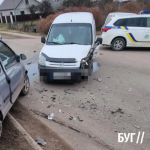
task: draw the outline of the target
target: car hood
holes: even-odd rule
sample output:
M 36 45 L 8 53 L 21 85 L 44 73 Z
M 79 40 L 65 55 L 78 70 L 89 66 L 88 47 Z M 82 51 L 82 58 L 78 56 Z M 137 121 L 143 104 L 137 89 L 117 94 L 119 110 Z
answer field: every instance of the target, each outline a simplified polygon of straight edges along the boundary
M 92 45 L 44 45 L 44 46 L 41 51 L 41 53 L 43 53 L 49 57 L 52 58 L 75 58 L 77 62 L 78 61 L 81 61 L 82 58 L 86 57 L 90 50 L 91 46 Z

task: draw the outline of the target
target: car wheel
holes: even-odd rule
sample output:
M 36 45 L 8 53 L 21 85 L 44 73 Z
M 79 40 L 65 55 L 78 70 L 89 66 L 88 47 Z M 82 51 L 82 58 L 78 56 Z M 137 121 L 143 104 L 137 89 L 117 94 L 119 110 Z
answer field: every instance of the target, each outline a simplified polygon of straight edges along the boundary
M 25 75 L 24 80 L 24 86 L 20 94 L 20 95 L 24 96 L 28 94 L 29 92 L 30 84 L 28 75 Z
M 111 46 L 112 48 L 112 50 L 116 51 L 120 51 L 124 49 L 126 45 L 126 43 L 124 39 L 122 38 L 118 38 L 114 39 Z

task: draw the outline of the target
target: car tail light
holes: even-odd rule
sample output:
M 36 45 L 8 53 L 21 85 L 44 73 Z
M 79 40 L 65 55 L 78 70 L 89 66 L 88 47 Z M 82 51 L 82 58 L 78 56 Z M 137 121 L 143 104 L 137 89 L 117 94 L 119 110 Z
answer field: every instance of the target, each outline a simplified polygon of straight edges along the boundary
M 104 32 L 106 32 L 112 28 L 107 28 L 103 27 L 102 30 Z

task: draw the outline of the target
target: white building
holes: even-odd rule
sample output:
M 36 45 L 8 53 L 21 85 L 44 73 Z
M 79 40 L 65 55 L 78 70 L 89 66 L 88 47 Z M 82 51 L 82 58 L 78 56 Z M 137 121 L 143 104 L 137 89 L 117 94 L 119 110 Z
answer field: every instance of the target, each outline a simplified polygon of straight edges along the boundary
M 35 0 L 4 0 L 0 6 L 0 19 L 1 23 L 6 23 L 10 22 L 10 19 L 12 24 L 13 22 L 13 18 L 12 16 L 26 15 L 30 14 L 29 7 L 29 6 L 34 5 L 38 5 L 39 3 L 39 1 Z

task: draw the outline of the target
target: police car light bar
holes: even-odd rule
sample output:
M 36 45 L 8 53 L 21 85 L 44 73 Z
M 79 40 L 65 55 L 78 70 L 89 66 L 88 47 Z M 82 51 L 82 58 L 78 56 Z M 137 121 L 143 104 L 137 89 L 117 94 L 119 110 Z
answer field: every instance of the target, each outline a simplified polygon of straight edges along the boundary
M 144 10 L 139 13 L 141 14 L 149 14 L 150 12 L 149 10 Z

